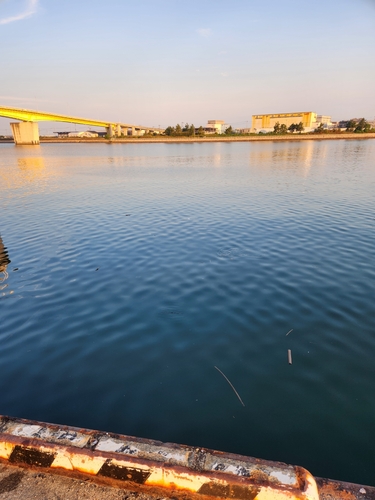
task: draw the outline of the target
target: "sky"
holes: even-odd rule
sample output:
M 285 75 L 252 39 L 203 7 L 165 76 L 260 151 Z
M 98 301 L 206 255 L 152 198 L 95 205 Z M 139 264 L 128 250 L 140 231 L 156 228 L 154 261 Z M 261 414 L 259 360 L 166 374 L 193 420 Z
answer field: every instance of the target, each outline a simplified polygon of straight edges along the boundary
M 178 123 L 205 125 L 208 119 L 222 120 L 238 128 L 250 126 L 252 114 L 309 111 L 332 116 L 332 121 L 362 116 L 372 121 L 375 117 L 375 0 L 143 0 L 0 0 L 0 106 L 13 106 L 97 119 L 164 127 Z M 74 129 L 69 125 L 40 124 L 40 131 Z M 9 133 L 9 120 L 0 117 L 0 134 Z

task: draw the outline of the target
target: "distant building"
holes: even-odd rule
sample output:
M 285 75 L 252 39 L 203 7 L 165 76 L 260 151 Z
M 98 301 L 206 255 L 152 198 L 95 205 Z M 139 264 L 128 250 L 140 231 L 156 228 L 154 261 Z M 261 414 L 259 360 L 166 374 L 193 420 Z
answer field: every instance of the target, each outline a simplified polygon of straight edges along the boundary
M 204 129 L 206 133 L 216 133 L 220 134 L 224 132 L 223 127 L 224 129 L 225 121 L 221 120 L 208 120 L 207 126 Z
M 323 128 L 328 129 L 334 128 L 337 124 L 336 123 L 332 123 L 331 118 L 331 116 L 323 115 L 317 115 L 317 124 L 315 125 L 319 126 L 321 123 L 323 126 Z
M 292 113 L 267 114 L 259 115 L 252 115 L 252 132 L 272 132 L 276 123 L 284 124 L 288 127 L 294 123 L 298 124 L 298 123 L 302 122 L 305 129 L 312 129 L 316 128 L 317 124 L 317 114 L 313 112 L 296 112 Z
M 322 123 L 328 126 L 332 124 L 331 120 L 331 116 L 323 115 L 317 115 L 317 121 L 318 123 Z
M 58 138 L 68 137 L 69 132 L 68 131 L 65 131 L 61 132 L 55 132 L 53 133 L 57 134 Z
M 75 131 L 66 131 L 62 132 L 53 132 L 58 135 L 59 138 L 76 137 L 90 138 L 94 138 L 99 136 L 99 133 L 94 131 L 83 131 L 79 132 Z
M 307 132 L 315 130 L 322 122 L 324 127 L 329 129 L 332 125 L 330 116 L 322 115 L 318 115 L 314 112 L 293 112 L 291 113 L 265 114 L 252 116 L 252 125 L 251 132 L 256 133 L 262 132 L 264 133 L 273 131 L 276 123 L 284 124 L 288 127 L 293 124 L 298 124 L 302 122 L 305 131 Z
M 98 137 L 98 134 L 95 132 L 86 131 L 82 131 L 80 132 L 70 132 L 68 135 L 68 137 L 74 137 L 89 138 L 93 138 Z

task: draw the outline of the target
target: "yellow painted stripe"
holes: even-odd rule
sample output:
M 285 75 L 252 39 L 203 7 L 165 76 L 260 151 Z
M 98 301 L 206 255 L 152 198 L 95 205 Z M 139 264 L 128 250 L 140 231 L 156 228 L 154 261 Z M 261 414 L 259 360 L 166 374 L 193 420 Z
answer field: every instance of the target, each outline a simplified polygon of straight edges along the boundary
M 250 480 L 244 479 L 238 483 L 238 477 L 233 483 L 227 474 L 221 479 L 217 477 L 211 478 L 209 474 L 195 472 L 187 468 L 183 470 L 180 466 L 176 471 L 173 466 L 167 467 L 162 463 L 159 465 L 154 462 L 148 466 L 147 461 L 127 460 L 118 455 L 118 458 L 108 458 L 105 452 L 100 452 L 95 456 L 85 454 L 84 449 L 76 453 L 73 447 L 61 447 L 44 442 L 45 443 L 35 446 L 17 444 L 18 447 L 50 454 L 55 456 L 50 468 L 58 468 L 70 471 L 74 470 L 91 475 L 95 477 L 106 463 L 119 467 L 142 470 L 150 473 L 144 484 L 149 486 L 180 489 L 203 494 L 208 491 L 217 491 L 219 496 L 224 497 L 223 493 L 227 491 L 234 494 L 233 498 L 240 498 L 237 494 L 241 489 L 241 495 L 246 491 L 256 495 L 253 499 L 262 500 L 291 500 L 295 499 L 304 500 L 319 500 L 318 489 L 314 478 L 308 471 L 304 471 L 304 481 L 306 486 L 304 491 L 298 491 L 293 484 L 284 488 L 282 483 L 275 486 L 271 484 L 256 485 Z M 0 458 L 9 459 L 16 445 L 15 443 L 0 439 Z M 30 435 L 36 430 L 31 426 L 23 428 L 15 428 L 16 441 Z
M 0 442 L 0 458 L 5 459 L 9 459 L 10 456 L 15 446 L 13 443 L 4 442 Z
M 161 468 L 156 468 L 152 470 L 151 474 L 144 484 L 159 487 L 171 487 L 171 486 L 196 492 L 200 489 L 202 485 L 208 482 L 208 478 L 204 476 L 195 474 L 183 473 L 178 473 L 172 469 L 168 470 Z

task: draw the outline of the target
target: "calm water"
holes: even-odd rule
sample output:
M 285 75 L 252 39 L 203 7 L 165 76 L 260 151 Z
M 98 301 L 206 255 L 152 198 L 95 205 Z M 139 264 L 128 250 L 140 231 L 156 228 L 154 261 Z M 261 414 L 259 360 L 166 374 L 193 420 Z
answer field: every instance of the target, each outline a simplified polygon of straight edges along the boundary
M 19 148 L 11 144 L 0 144 L 0 413 L 218 449 L 301 465 L 316 475 L 374 485 L 375 385 L 375 140 L 342 140 L 316 142 L 182 144 L 52 145 Z M 245 403 L 244 408 L 223 376 L 214 367 L 225 372 Z M 292 349 L 293 365 L 287 365 L 287 350 Z

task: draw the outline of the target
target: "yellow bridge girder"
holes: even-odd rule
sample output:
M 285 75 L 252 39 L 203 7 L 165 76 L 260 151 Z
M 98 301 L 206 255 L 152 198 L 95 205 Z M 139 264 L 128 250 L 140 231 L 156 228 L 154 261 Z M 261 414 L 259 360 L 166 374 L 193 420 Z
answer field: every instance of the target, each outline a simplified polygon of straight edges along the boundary
M 109 127 L 134 128 L 140 130 L 146 130 L 162 132 L 165 129 L 123 123 L 95 120 L 52 113 L 30 110 L 28 109 L 0 106 L 0 117 L 4 117 L 18 120 L 26 122 L 36 122 L 45 121 L 62 122 L 79 124 L 91 126 L 95 126 L 108 128 Z

